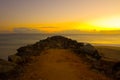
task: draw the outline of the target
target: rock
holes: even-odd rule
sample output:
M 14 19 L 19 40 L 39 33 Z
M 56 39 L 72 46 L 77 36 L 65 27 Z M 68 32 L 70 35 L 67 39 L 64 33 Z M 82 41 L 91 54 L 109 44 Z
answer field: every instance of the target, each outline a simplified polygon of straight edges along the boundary
M 117 80 L 120 80 L 120 62 L 117 62 L 113 67 L 112 69 L 114 76 Z
M 17 49 L 17 51 L 16 55 L 19 56 L 23 57 L 26 56 L 31 56 L 36 55 L 36 53 L 38 50 L 39 49 L 34 46 L 36 45 L 26 45 L 28 46 L 20 47 L 21 48 Z M 40 50 L 39 51 L 40 53 Z
M 109 77 L 112 73 L 112 68 L 114 64 L 114 62 L 101 60 L 100 61 L 94 62 L 93 65 L 94 67 L 92 68 L 99 70 L 100 72 L 104 72 L 104 73 L 109 75 Z
M 18 64 L 23 63 L 25 61 L 19 56 L 15 55 L 12 55 L 8 56 L 8 61 Z
M 114 74 L 114 76 L 116 80 L 120 80 L 120 70 L 118 71 Z
M 28 63 L 33 60 L 32 59 L 31 57 L 35 56 L 40 55 L 41 52 L 47 49 L 56 48 L 65 49 L 69 49 L 73 51 L 79 55 L 81 54 L 84 58 L 87 63 L 89 63 L 89 65 L 93 68 L 91 69 L 95 69 L 95 70 L 110 76 L 113 75 L 114 75 L 116 79 L 120 80 L 120 62 L 118 63 L 111 62 L 102 60 L 101 57 L 101 56 L 97 50 L 94 46 L 88 43 L 78 42 L 62 36 L 53 36 L 51 37 L 46 38 L 48 39 L 40 40 L 40 41 L 35 43 L 35 44 L 25 46 L 18 49 L 17 48 L 17 53 L 15 55 L 11 55 L 8 57 L 8 61 L 2 60 L 0 58 L 0 79 L 4 80 L 3 77 L 4 77 L 10 73 L 14 70 L 19 72 L 21 66 L 22 66 L 27 63 Z M 16 67 L 16 63 L 17 65 L 17 70 Z M 7 78 L 6 80 L 9 80 Z
M 95 49 L 96 51 L 95 47 L 88 43 L 83 46 L 83 50 L 85 53 L 90 54 L 94 53 Z
M 11 71 L 15 68 L 16 64 L 15 64 L 11 62 L 0 59 L 0 73 L 5 73 Z
M 59 48 L 63 49 L 61 48 L 66 49 L 70 49 L 79 54 L 82 53 L 89 55 L 87 56 L 94 58 L 92 59 L 97 59 L 98 61 L 101 57 L 97 50 L 96 51 L 95 47 L 90 44 L 86 44 L 81 42 L 82 43 L 78 43 L 76 40 L 72 40 L 62 36 L 55 36 L 51 37 L 46 38 L 48 39 L 40 40 L 41 41 L 34 43 L 36 44 L 30 45 L 29 45 L 22 47 L 16 50 L 19 51 L 15 54 L 18 56 L 24 57 L 27 56 L 39 55 L 40 53 L 41 52 L 46 49 L 55 48 Z M 16 61 L 16 60 L 11 59 L 11 60 Z M 19 60 L 21 59 L 16 59 Z
M 115 63 L 115 65 L 113 67 L 113 71 L 116 72 L 120 70 L 120 62 L 119 62 Z
M 90 57 L 94 59 L 99 60 L 101 59 L 101 55 L 100 55 L 95 47 L 88 43 L 86 44 L 82 47 L 82 52 L 86 54 Z
M 17 64 L 11 63 L 11 62 L 0 59 L 0 79 L 4 80 L 4 78 L 8 77 L 11 73 L 15 71 L 16 65 Z

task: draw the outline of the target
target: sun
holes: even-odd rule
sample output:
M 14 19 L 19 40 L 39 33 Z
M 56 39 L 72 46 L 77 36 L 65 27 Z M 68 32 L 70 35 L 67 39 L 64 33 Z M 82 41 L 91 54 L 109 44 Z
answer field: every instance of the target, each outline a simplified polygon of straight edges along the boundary
M 107 18 L 96 20 L 90 22 L 91 25 L 96 26 L 96 28 L 101 29 L 111 30 L 116 29 L 120 29 L 120 17 L 114 17 L 110 18 Z

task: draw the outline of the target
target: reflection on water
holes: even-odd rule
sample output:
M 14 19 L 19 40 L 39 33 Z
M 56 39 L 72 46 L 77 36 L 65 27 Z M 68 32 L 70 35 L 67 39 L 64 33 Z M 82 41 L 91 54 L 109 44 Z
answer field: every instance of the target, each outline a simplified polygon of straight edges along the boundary
M 7 56 L 13 54 L 17 53 L 16 52 L 16 49 L 20 47 L 21 46 L 27 45 L 28 44 L 32 44 L 42 39 L 44 39 L 48 37 L 49 36 L 53 36 L 53 34 L 0 34 L 0 58 L 2 58 L 6 59 Z M 83 42 L 92 43 L 94 45 L 101 45 L 116 46 L 120 46 L 120 35 L 110 35 L 106 34 L 106 35 L 101 34 L 103 35 L 99 34 L 64 34 L 64 36 L 65 36 L 72 39 L 77 40 L 79 42 Z
M 98 44 L 107 45 L 113 45 L 118 46 L 120 43 L 120 35 L 114 34 L 115 35 L 103 34 L 105 35 L 101 34 L 84 34 L 80 35 L 69 35 L 67 36 L 78 41 L 82 42 L 86 42 L 94 44 Z

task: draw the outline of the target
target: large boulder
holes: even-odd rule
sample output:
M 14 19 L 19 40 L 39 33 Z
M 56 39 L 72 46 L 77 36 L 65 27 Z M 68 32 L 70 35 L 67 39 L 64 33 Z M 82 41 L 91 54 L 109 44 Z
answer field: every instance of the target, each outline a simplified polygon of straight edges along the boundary
M 32 45 L 26 45 L 28 46 L 21 47 L 18 49 L 16 50 L 18 51 L 17 55 L 22 56 L 27 55 L 31 55 L 32 51 L 33 53 L 33 49 Z
M 100 55 L 95 47 L 88 43 L 86 44 L 82 47 L 82 52 L 84 53 L 93 59 L 100 60 L 101 59 L 101 55 Z
M 98 61 L 93 63 L 92 68 L 97 70 L 103 73 L 109 75 L 107 76 L 112 76 L 110 75 L 114 72 L 112 72 L 112 68 L 115 63 L 110 61 L 100 60 Z
M 39 45 L 37 44 L 32 44 L 34 45 L 29 45 L 22 47 L 18 48 L 17 51 L 16 55 L 22 57 L 31 56 L 38 55 L 38 50 L 39 52 L 43 50 L 43 48 L 40 44 L 39 46 L 41 46 L 41 49 L 37 49 L 39 48 L 35 45 Z
M 8 61 L 18 64 L 25 62 L 24 61 L 22 58 L 22 57 L 15 55 L 11 55 L 9 56 L 8 57 Z

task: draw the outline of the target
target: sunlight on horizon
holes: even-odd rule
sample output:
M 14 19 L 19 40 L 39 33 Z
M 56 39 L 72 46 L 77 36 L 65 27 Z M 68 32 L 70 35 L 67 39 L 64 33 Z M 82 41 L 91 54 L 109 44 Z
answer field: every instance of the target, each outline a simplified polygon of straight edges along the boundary
M 46 32 L 50 33 L 66 31 L 76 31 L 74 30 L 97 32 L 95 31 L 108 30 L 120 30 L 120 4 L 119 6 L 120 0 L 19 0 L 21 1 L 13 0 L 0 0 L 0 13 L 1 11 L 0 18 L 0 33 L 19 32 L 32 32 L 30 33 L 39 32 Z
M 111 17 L 100 19 L 94 20 L 90 22 L 89 23 L 94 26 L 96 26 L 97 29 L 104 30 L 119 30 L 120 28 L 120 17 L 119 16 L 117 17 Z

